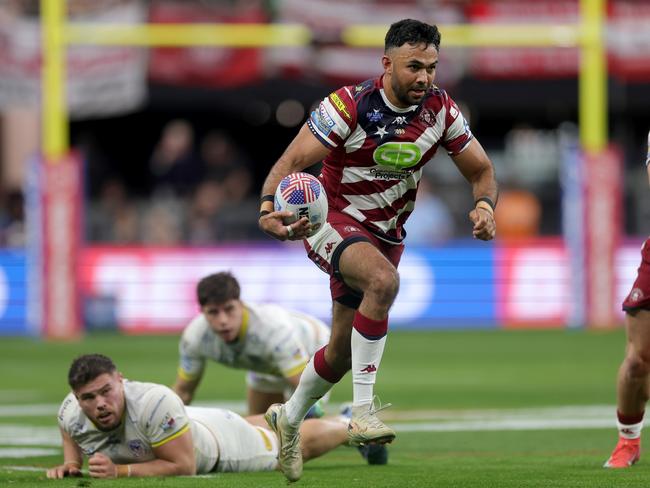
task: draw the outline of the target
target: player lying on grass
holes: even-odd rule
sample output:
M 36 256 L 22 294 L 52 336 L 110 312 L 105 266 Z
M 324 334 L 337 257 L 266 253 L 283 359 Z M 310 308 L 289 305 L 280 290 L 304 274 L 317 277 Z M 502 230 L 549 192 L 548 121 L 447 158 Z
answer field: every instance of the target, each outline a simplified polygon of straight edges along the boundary
M 642 258 L 637 277 L 628 296 L 623 303 L 627 340 L 626 353 L 625 358 L 619 369 L 617 384 L 617 423 L 619 434 L 619 441 L 604 467 L 609 468 L 625 468 L 635 463 L 640 458 L 640 440 L 646 402 L 650 396 L 650 237 L 644 242 L 641 252 Z M 650 183 L 650 132 L 648 138 L 648 155 L 646 159 L 646 166 Z
M 57 415 L 63 442 L 63 464 L 47 470 L 47 478 L 60 478 L 80 475 L 84 457 L 88 457 L 88 470 L 91 477 L 102 478 L 191 475 L 202 473 L 225 472 L 266 471 L 277 469 L 278 441 L 274 433 L 265 427 L 266 423 L 261 415 L 244 418 L 228 410 L 213 408 L 185 407 L 179 397 L 166 386 L 132 381 L 123 378 L 110 358 L 97 354 L 80 356 L 72 362 L 68 375 L 68 382 L 73 391 L 64 400 Z M 305 459 L 315 458 L 347 442 L 347 422 L 342 418 L 308 420 L 302 426 L 300 448 Z
M 234 276 L 226 271 L 204 277 L 197 285 L 197 298 L 201 311 L 184 330 L 179 346 L 180 358 L 177 377 L 173 388 L 187 406 L 191 402 L 203 375 L 206 360 L 211 360 L 233 368 L 248 370 L 247 378 L 248 390 L 248 409 L 250 415 L 264 413 L 271 404 L 286 401 L 299 383 L 300 376 L 311 356 L 328 342 L 331 330 L 323 322 L 309 315 L 285 309 L 275 304 L 254 304 L 240 300 L 240 285 Z M 307 418 L 323 416 L 320 401 L 310 412 Z

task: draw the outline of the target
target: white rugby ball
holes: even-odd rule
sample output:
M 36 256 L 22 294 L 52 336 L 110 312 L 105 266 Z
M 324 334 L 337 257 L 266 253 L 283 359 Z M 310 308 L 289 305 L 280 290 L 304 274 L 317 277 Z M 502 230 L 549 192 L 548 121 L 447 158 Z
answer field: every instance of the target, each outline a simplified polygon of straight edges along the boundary
M 310 174 L 302 172 L 297 172 L 286 176 L 282 179 L 275 192 L 274 207 L 276 211 L 291 211 L 295 216 L 284 220 L 286 226 L 306 216 L 313 227 L 308 237 L 315 235 L 323 226 L 327 220 L 328 210 L 327 196 L 321 182 L 315 177 Z

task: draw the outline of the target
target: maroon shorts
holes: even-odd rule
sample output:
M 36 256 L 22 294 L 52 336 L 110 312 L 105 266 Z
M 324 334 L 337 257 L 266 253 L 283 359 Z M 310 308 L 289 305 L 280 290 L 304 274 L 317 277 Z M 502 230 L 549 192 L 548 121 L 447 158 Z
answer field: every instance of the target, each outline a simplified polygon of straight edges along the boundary
M 622 307 L 624 311 L 632 311 L 638 309 L 650 309 L 650 237 L 644 243 L 641 250 L 642 260 L 637 273 L 637 277 L 629 294 L 623 302 Z
M 363 297 L 362 293 L 347 286 L 344 282 L 339 269 L 339 259 L 343 250 L 353 243 L 362 241 L 371 243 L 397 268 L 404 248 L 403 244 L 392 244 L 382 241 L 364 227 L 356 220 L 348 215 L 330 210 L 327 223 L 323 227 L 316 235 L 303 241 L 309 257 L 318 267 L 330 275 L 330 287 L 332 299 L 352 308 L 357 309 Z

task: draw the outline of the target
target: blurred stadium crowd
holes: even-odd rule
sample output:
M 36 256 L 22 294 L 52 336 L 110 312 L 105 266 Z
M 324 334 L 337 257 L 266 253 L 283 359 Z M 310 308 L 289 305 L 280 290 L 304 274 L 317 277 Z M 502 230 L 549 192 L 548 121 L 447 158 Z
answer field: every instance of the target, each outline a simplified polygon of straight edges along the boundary
M 80 96 L 71 95 L 71 142 L 85 160 L 85 236 L 90 243 L 206 246 L 216 243 L 265 239 L 257 227 L 258 194 L 265 174 L 317 102 L 340 84 L 357 82 L 380 73 L 378 49 L 352 49 L 341 45 L 340 30 L 349 23 L 368 23 L 367 13 L 372 10 L 375 24 L 409 16 L 437 23 L 482 22 L 578 22 L 577 0 L 360 0 L 354 3 L 340 0 L 105 0 L 101 2 L 69 0 L 67 13 L 72 20 L 141 22 L 273 22 L 305 24 L 314 35 L 310 45 L 294 48 L 119 48 L 71 47 L 69 70 L 87 84 L 79 87 Z M 502 187 L 499 221 L 501 238 L 561 234 L 561 186 L 559 168 L 565 146 L 575 144 L 577 116 L 577 53 L 575 49 L 474 49 L 445 48 L 444 29 L 438 83 L 452 94 L 491 155 Z M 0 4 L 0 246 L 21 246 L 25 240 L 22 184 L 26 159 L 38 151 L 38 73 L 29 70 L 31 50 L 38 53 L 38 0 L 6 0 Z M 650 70 L 639 71 L 638 56 L 650 67 L 650 38 L 635 36 L 634 22 L 650 22 L 650 8 L 641 0 L 611 0 L 609 9 L 610 89 L 610 138 L 622 151 L 625 164 L 625 233 L 635 235 L 646 233 L 650 203 L 641 175 L 645 134 L 650 123 L 648 85 Z M 467 235 L 466 214 L 471 197 L 448 157 L 440 153 L 428 167 L 416 208 L 407 227 L 411 244 L 429 244 Z M 92 69 L 98 70 L 102 83 L 93 85 Z M 25 112 L 33 119 L 24 131 Z

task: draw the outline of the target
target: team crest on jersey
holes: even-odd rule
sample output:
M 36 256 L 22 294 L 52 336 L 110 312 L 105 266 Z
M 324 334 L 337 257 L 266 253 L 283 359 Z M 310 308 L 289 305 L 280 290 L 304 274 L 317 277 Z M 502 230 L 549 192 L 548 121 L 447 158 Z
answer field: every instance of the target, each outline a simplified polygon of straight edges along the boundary
M 419 116 L 420 120 L 427 125 L 432 126 L 434 126 L 436 122 L 436 117 L 435 113 L 431 110 L 426 108 L 423 108 L 420 113 Z
M 338 95 L 337 93 L 333 93 L 329 95 L 329 97 L 331 101 L 336 107 L 347 119 L 351 120 L 351 116 L 346 105 L 343 101 Z
M 175 424 L 175 419 L 168 413 L 167 413 L 160 424 L 160 428 L 165 432 L 166 432 L 173 428 Z
M 143 442 L 138 439 L 128 441 L 127 445 L 130 451 L 134 457 L 139 458 L 145 455 L 146 450 Z
M 629 301 L 633 302 L 637 302 L 641 300 L 644 296 L 643 291 L 639 288 L 634 287 L 636 288 L 633 288 L 629 295 Z

